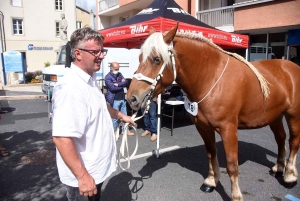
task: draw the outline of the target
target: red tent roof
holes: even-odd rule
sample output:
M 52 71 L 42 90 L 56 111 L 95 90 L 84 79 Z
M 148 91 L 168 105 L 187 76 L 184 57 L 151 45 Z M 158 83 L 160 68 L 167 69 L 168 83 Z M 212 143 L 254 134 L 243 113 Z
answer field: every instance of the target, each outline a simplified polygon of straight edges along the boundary
M 224 48 L 248 48 L 248 36 L 221 31 L 201 22 L 182 9 L 180 7 L 174 0 L 153 0 L 155 1 L 136 15 L 125 21 L 107 28 L 99 31 L 105 36 L 104 47 L 122 47 L 130 49 L 133 48 L 140 48 L 141 45 L 148 36 L 148 34 L 151 26 L 158 32 L 163 32 L 168 31 L 175 26 L 177 21 L 179 21 L 178 28 L 178 32 L 193 32 L 213 40 L 214 43 Z

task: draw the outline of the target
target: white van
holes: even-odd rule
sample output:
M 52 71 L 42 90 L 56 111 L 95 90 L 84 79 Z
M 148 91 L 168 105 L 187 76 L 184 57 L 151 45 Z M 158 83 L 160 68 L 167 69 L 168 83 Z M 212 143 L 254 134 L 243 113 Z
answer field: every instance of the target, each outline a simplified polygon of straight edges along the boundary
M 133 49 L 129 50 L 124 48 L 107 48 L 108 52 L 103 60 L 101 65 L 101 69 L 97 73 L 97 79 L 99 82 L 100 87 L 104 87 L 104 78 L 110 70 L 109 65 L 113 62 L 118 62 L 120 65 L 120 71 L 123 75 L 125 79 L 132 79 L 133 74 L 137 70 L 139 63 L 138 57 L 140 53 L 140 49 Z M 66 46 L 64 45 L 60 47 L 60 48 L 56 64 L 43 69 L 42 74 L 43 82 L 42 87 L 42 91 L 46 94 L 48 93 L 48 89 L 50 89 L 50 94 L 48 94 L 51 98 L 52 90 L 56 83 L 60 78 L 64 76 L 66 70 L 65 66 L 66 56 Z

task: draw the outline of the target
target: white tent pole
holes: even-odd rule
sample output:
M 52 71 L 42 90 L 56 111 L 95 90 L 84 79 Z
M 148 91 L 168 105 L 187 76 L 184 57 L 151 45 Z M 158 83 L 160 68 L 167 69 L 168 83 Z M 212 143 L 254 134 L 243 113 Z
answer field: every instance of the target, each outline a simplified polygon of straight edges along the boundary
M 157 98 L 157 107 L 158 105 L 157 115 L 158 119 L 157 117 L 157 146 L 156 150 L 155 154 L 156 152 L 156 157 L 159 158 L 159 146 L 160 138 L 161 122 L 161 94 L 159 94 Z
M 265 57 L 266 61 L 268 59 L 268 55 L 269 41 L 269 32 L 267 32 L 267 36 L 266 47 L 266 59 Z

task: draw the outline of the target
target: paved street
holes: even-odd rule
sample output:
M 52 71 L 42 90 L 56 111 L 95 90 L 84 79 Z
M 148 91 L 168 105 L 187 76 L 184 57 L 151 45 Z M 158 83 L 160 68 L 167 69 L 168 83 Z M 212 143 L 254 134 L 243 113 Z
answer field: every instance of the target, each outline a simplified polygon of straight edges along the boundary
M 119 168 L 103 185 L 102 201 L 129 201 L 133 200 L 146 201 L 193 201 L 197 200 L 212 201 L 230 200 L 230 181 L 225 169 L 225 156 L 220 137 L 216 134 L 219 163 L 221 170 L 220 182 L 216 190 L 211 193 L 203 193 L 200 189 L 204 179 L 207 175 L 208 165 L 205 149 L 203 141 L 188 118 L 178 111 L 178 116 L 175 121 L 174 136 L 170 136 L 170 119 L 164 117 L 161 131 L 160 148 L 164 150 L 158 159 L 150 153 L 156 148 L 156 143 L 151 142 L 149 137 L 141 137 L 143 123 L 138 121 L 139 148 L 137 154 L 137 158 L 131 161 L 131 168 L 127 171 L 123 171 Z M 55 149 L 51 136 L 51 123 L 48 123 L 48 102 L 44 100 L 14 100 L 0 102 L 9 112 L 2 115 L 2 120 L 0 120 L 0 132 L 3 140 L 3 144 L 10 152 L 9 157 L 0 157 L 0 201 L 37 201 L 66 200 L 64 189 L 59 180 L 55 162 Z M 245 130 L 239 131 L 239 184 L 245 200 L 262 201 L 289 201 L 300 201 L 300 183 L 290 189 L 283 186 L 283 181 L 281 177 L 276 178 L 269 175 L 269 171 L 276 161 L 277 147 L 273 135 L 268 127 L 256 130 Z M 0 93 L 7 95 L 42 95 L 37 86 L 33 86 L 29 91 L 10 87 Z M 129 145 L 132 152 L 135 145 L 135 137 L 129 137 Z M 297 164 L 298 173 L 300 171 L 300 159 L 298 151 Z M 121 137 L 117 143 L 119 148 L 121 141 Z

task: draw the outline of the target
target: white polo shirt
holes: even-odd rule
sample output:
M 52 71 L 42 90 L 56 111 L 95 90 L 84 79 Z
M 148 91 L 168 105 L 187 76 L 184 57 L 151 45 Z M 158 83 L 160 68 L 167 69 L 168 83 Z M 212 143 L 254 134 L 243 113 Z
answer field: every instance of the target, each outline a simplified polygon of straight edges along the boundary
M 66 73 L 56 84 L 53 91 L 52 105 L 53 111 L 53 127 L 52 136 L 72 137 L 78 153 L 79 157 L 89 173 L 94 179 L 96 184 L 103 182 L 110 174 L 116 170 L 116 145 L 111 117 L 108 111 L 105 98 L 96 82 L 96 73 L 92 77 L 72 63 L 70 69 L 68 69 Z M 62 159 L 57 149 L 56 154 L 57 166 L 61 182 L 69 186 L 78 187 L 78 181 Z

